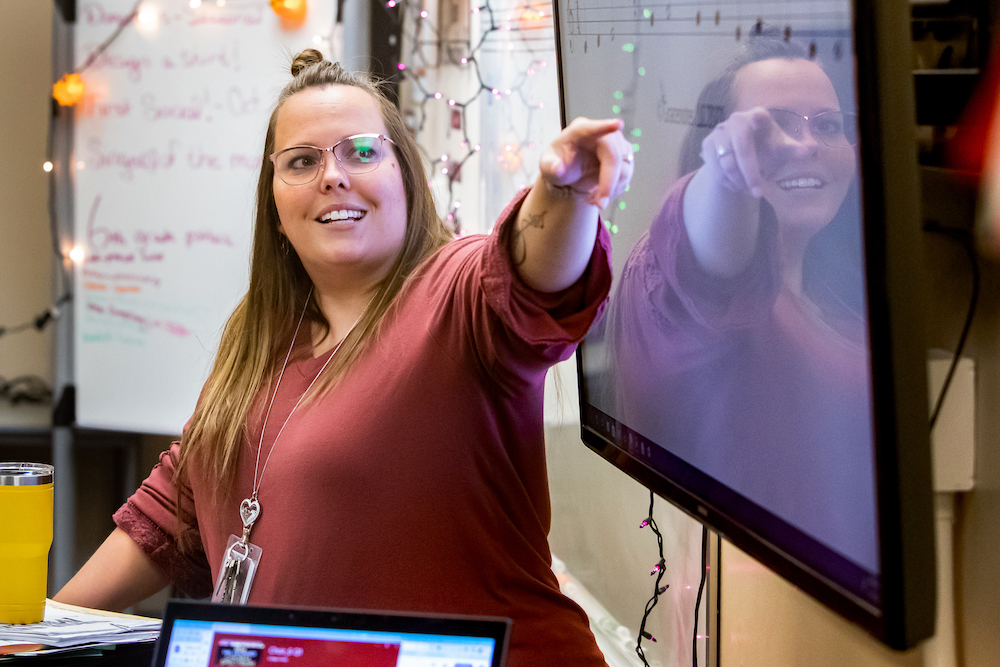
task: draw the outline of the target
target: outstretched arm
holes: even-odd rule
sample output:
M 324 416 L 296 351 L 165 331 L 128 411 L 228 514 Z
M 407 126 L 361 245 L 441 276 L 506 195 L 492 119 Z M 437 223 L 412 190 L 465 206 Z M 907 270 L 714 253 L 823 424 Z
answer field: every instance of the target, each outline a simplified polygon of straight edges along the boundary
M 120 611 L 160 591 L 170 583 L 165 573 L 147 557 L 131 538 L 117 527 L 75 576 L 53 597 L 55 601 L 91 608 L 113 611 Z
M 685 191 L 683 205 L 684 222 L 696 259 L 703 270 L 718 277 L 729 278 L 740 274 L 749 264 L 756 251 L 760 219 L 760 207 L 758 201 L 762 194 L 763 179 L 760 148 L 775 132 L 774 124 L 766 110 L 758 108 L 743 112 L 735 112 L 725 121 L 717 126 L 703 141 L 701 154 L 704 164 L 691 180 Z
M 522 280 L 532 288 L 544 292 L 556 292 L 571 286 L 583 275 L 592 254 L 597 231 L 599 209 L 624 191 L 633 173 L 633 154 L 631 145 L 621 132 L 623 124 L 620 119 L 596 120 L 577 118 L 564 129 L 548 147 L 540 160 L 540 175 L 534 187 L 525 199 L 518 214 L 510 250 L 514 264 Z

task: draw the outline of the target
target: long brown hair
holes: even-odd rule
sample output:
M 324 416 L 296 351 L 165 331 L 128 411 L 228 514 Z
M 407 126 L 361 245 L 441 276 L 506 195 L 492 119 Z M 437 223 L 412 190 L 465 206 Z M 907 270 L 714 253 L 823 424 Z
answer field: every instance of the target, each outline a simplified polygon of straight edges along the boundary
M 202 473 L 219 484 L 212 490 L 225 494 L 231 489 L 252 404 L 282 363 L 300 312 L 305 308 L 305 319 L 329 330 L 329 324 L 314 298 L 309 297 L 313 285 L 297 255 L 280 231 L 273 189 L 274 168 L 269 156 L 274 150 L 276 123 L 280 109 L 290 97 L 309 88 L 342 85 L 358 87 L 368 93 L 379 107 L 399 164 L 406 197 L 407 224 L 402 246 L 387 276 L 377 286 L 372 301 L 306 400 L 320 396 L 334 385 L 375 334 L 381 320 L 410 273 L 431 254 L 450 240 L 452 235 L 437 214 L 418 149 L 397 108 L 384 94 L 379 83 L 365 74 L 345 71 L 339 64 L 326 61 L 320 52 L 309 48 L 295 57 L 291 67 L 292 81 L 281 91 L 268 125 L 256 196 L 256 215 L 249 288 L 225 326 L 216 360 L 182 441 L 176 476 L 178 486 L 195 459 Z

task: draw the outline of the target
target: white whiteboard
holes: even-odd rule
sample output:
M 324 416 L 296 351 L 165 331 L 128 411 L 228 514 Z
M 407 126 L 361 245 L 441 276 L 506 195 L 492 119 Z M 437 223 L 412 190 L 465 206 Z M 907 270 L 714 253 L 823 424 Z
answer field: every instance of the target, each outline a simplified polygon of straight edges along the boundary
M 315 44 L 329 56 L 336 10 L 333 2 L 310 1 L 308 19 L 298 28 L 287 28 L 264 0 L 204 0 L 193 9 L 189 0 L 149 0 L 140 6 L 154 21 L 133 21 L 83 75 L 87 95 L 76 111 L 73 161 L 75 242 L 85 256 L 76 266 L 74 350 L 78 424 L 86 427 L 168 434 L 178 434 L 191 413 L 215 353 L 225 320 L 246 289 L 256 183 L 267 120 L 278 91 L 288 80 L 292 54 Z M 76 63 L 81 64 L 131 10 L 134 0 L 81 1 L 75 33 Z

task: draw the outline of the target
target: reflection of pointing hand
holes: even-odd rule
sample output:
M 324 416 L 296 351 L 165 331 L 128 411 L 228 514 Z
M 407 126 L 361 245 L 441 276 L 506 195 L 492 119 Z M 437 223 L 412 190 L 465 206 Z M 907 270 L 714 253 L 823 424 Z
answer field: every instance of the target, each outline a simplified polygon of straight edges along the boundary
M 766 141 L 775 126 L 766 109 L 756 108 L 751 110 L 734 112 L 727 120 L 717 125 L 703 141 L 701 156 L 706 166 L 719 180 L 722 185 L 735 192 L 747 192 L 758 199 L 761 195 L 764 182 L 759 156 L 759 146 L 762 141 Z

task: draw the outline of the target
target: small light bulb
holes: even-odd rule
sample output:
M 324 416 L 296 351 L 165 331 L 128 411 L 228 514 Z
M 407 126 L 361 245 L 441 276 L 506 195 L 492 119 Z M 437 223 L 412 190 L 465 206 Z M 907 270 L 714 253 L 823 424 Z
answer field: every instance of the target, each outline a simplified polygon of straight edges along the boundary
M 498 89 L 494 88 L 492 90 L 491 88 L 491 93 L 495 95 L 499 92 Z
M 447 162 L 449 157 L 447 154 L 442 154 L 441 158 L 440 159 L 441 162 Z
M 448 105 L 450 106 L 454 106 L 456 105 L 456 101 L 453 99 L 449 99 L 448 101 Z
M 406 67 L 405 63 L 401 62 L 399 63 L 398 63 L 397 67 L 400 71 L 404 71 L 406 68 Z
M 422 10 L 420 13 L 420 17 L 423 18 L 427 18 L 429 14 L 428 13 L 426 10 Z
M 319 45 L 322 41 L 322 37 L 319 35 L 315 35 L 312 40 L 314 44 Z
M 438 92 L 434 93 L 434 98 L 437 99 L 442 99 L 443 95 L 441 94 L 443 93 Z
M 544 102 L 540 102 L 539 104 L 539 108 L 541 109 L 544 108 Z
M 83 170 L 85 167 L 85 162 L 83 161 L 77 161 L 76 164 L 76 169 L 79 170 Z
M 394 8 L 396 5 L 397 4 L 395 0 L 388 0 L 387 5 L 387 7 L 392 8 Z
M 512 146 L 510 145 L 506 145 L 505 148 L 506 151 L 509 152 L 512 150 Z
M 478 152 L 479 151 L 481 150 L 481 146 L 478 144 L 476 144 L 473 149 L 473 150 Z
M 461 202 L 459 201 L 455 201 L 453 206 L 456 210 L 461 207 Z
M 468 58 L 464 57 L 460 59 L 460 63 L 463 64 L 463 65 L 468 63 Z
M 53 169 L 53 164 L 51 161 L 48 161 L 44 162 L 42 167 L 45 172 L 51 172 Z
M 447 174 L 449 173 L 449 169 L 446 167 L 445 167 L 441 169 L 442 174 L 448 175 Z
M 190 0 L 189 5 L 192 9 L 196 9 L 200 7 L 201 5 L 201 0 Z
M 76 246 L 70 251 L 69 256 L 71 260 L 77 263 L 81 262 L 84 258 L 84 249 L 80 246 Z
M 157 19 L 157 15 L 155 10 L 147 8 L 140 11 L 137 17 L 140 23 L 150 26 L 156 23 Z

